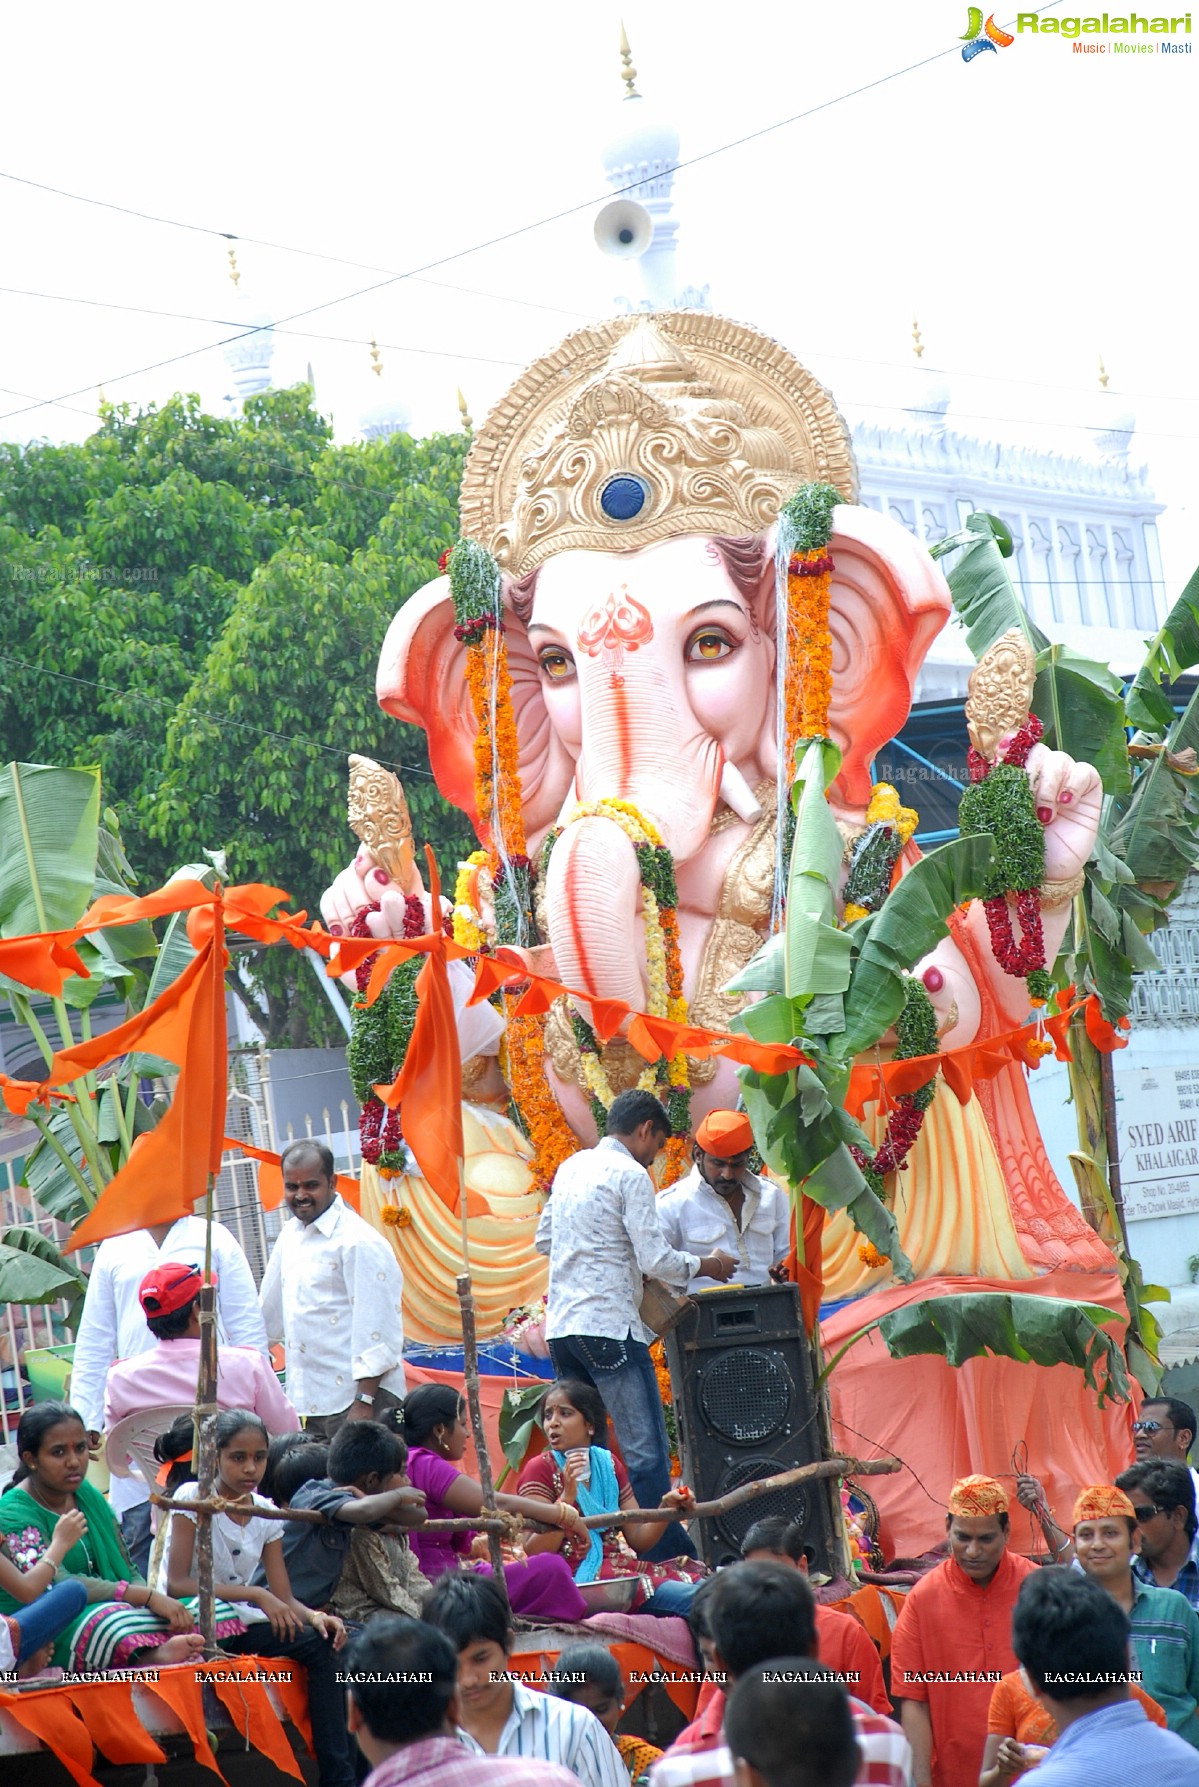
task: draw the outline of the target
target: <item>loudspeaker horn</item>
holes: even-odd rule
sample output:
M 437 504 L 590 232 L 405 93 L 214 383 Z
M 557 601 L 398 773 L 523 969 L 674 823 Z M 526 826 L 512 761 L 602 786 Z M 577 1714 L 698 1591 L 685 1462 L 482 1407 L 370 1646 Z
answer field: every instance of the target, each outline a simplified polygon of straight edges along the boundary
M 617 258 L 634 258 L 643 254 L 651 242 L 653 231 L 653 220 L 644 206 L 628 198 L 609 201 L 596 216 L 594 227 L 595 241 L 604 254 Z

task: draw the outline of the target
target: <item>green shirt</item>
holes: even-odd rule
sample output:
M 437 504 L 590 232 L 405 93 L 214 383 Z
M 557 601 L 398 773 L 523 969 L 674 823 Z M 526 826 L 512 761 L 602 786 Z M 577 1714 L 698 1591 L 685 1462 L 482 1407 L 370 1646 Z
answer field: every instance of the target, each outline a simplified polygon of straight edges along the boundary
M 1150 1586 L 1133 1577 L 1134 1600 L 1130 1615 L 1132 1664 L 1141 1671 L 1141 1687 L 1160 1704 L 1167 1718 L 1169 1728 L 1199 1749 L 1199 1617 L 1184 1595 L 1173 1589 Z

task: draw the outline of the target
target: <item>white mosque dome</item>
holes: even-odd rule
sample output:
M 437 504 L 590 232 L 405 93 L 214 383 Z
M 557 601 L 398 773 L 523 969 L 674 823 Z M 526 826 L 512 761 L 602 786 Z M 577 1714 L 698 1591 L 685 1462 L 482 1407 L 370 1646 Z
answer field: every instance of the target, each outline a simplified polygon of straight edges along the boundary
M 397 394 L 385 394 L 382 399 L 364 410 L 360 419 L 359 428 L 362 438 L 369 441 L 386 440 L 397 434 L 411 432 L 411 410 Z

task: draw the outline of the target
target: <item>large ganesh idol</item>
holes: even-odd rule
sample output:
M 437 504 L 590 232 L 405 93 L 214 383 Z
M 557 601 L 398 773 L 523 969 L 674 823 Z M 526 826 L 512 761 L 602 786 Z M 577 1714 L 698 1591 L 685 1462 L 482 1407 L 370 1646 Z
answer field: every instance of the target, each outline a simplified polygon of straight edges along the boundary
M 376 693 L 386 711 L 425 730 L 439 789 L 469 816 L 489 857 L 459 879 L 459 911 L 483 947 L 513 940 L 491 930 L 499 892 L 530 867 L 526 920 L 514 942 L 528 967 L 591 994 L 722 1029 L 746 999 L 723 990 L 771 934 L 783 855 L 780 837 L 792 679 L 778 677 L 781 608 L 774 529 L 781 505 L 804 483 L 832 484 L 844 497 L 832 518 L 830 731 L 844 757 L 829 797 L 848 849 L 865 828 L 874 756 L 905 724 L 922 659 L 951 611 L 948 586 L 923 547 L 894 522 L 858 505 L 849 435 L 829 396 L 788 352 L 750 329 L 705 313 L 617 318 L 574 334 L 520 377 L 475 437 L 459 502 L 463 536 L 491 554 L 500 576 L 488 625 L 456 604 L 446 577 L 418 592 L 396 616 L 381 652 Z M 848 1304 L 825 1322 L 830 1349 L 895 1303 L 962 1285 L 1040 1291 L 1123 1308 L 1113 1258 L 1060 1190 L 1041 1145 L 1020 1066 L 1012 1064 L 967 1101 L 936 1097 L 894 1199 L 900 1239 L 918 1278 L 908 1287 L 859 1258 L 860 1238 L 842 1212 L 824 1226 L 824 1297 Z M 891 1362 L 875 1336 L 852 1347 L 830 1382 L 847 1449 L 894 1445 L 936 1494 L 957 1473 L 1008 1470 L 1013 1437 L 1023 1438 L 1050 1491 L 1106 1478 L 1128 1460 L 1127 1415 L 1097 1411 L 1078 1374 L 981 1359 L 954 1371 L 935 1358 Z M 599 1109 L 637 1080 L 689 1101 L 692 1121 L 738 1096 L 730 1062 L 679 1060 L 654 1072 L 620 1035 L 600 1049 L 584 1008 L 563 1000 L 501 1054 L 545 1173 L 569 1146 L 593 1142 Z M 929 991 L 945 1048 L 1007 1030 L 1028 1016 L 1024 986 L 998 969 L 976 906 L 916 971 Z M 1101 794 L 1095 771 L 1037 745 L 1027 763 L 1045 836 L 1047 880 L 1065 888 L 1092 850 Z M 326 897 L 325 916 L 345 923 L 370 902 L 372 932 L 400 934 L 401 907 L 374 885 L 371 853 L 363 851 Z M 877 1479 L 893 1551 L 910 1552 L 937 1541 L 940 1515 L 905 1479 Z M 1043 915 L 1049 961 L 1060 943 L 1069 907 L 1064 900 Z M 530 1236 L 522 1229 L 511 1269 L 526 1271 Z M 519 788 L 519 815 L 503 811 L 504 752 L 509 796 Z M 494 673 L 481 706 L 479 663 Z

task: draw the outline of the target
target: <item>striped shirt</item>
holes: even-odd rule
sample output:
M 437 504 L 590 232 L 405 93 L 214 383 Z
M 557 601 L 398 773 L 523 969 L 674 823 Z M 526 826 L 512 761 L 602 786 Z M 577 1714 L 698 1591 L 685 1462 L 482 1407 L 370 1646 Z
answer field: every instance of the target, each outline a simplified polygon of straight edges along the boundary
M 1149 1721 L 1140 1705 L 1129 1699 L 1082 1715 L 1067 1727 L 1035 1772 L 1036 1787 L 1128 1787 L 1135 1782 L 1152 1782 L 1155 1787 L 1199 1787 L 1199 1754 L 1171 1732 L 1165 1732 Z
M 501 1733 L 496 1756 L 532 1758 L 561 1765 L 574 1773 L 585 1787 L 629 1787 L 629 1776 L 618 1751 L 598 1718 L 585 1707 L 531 1689 L 518 1681 L 513 1683 L 513 1706 Z M 458 1737 L 464 1746 L 479 1756 L 487 1754 L 471 1735 L 460 1728 Z
M 908 1787 L 911 1779 L 911 1749 L 899 1725 L 849 1697 L 861 1759 L 855 1787 Z M 734 1787 L 736 1777 L 732 1755 L 726 1745 L 714 1750 L 666 1755 L 650 1770 L 650 1787 Z
M 1169 1729 L 1199 1748 L 1199 1616 L 1183 1596 L 1172 1589 L 1147 1586 L 1134 1575 L 1132 1583 L 1134 1599 L 1130 1615 L 1130 1648 L 1134 1666 L 1141 1671 L 1141 1686 L 1165 1711 Z

